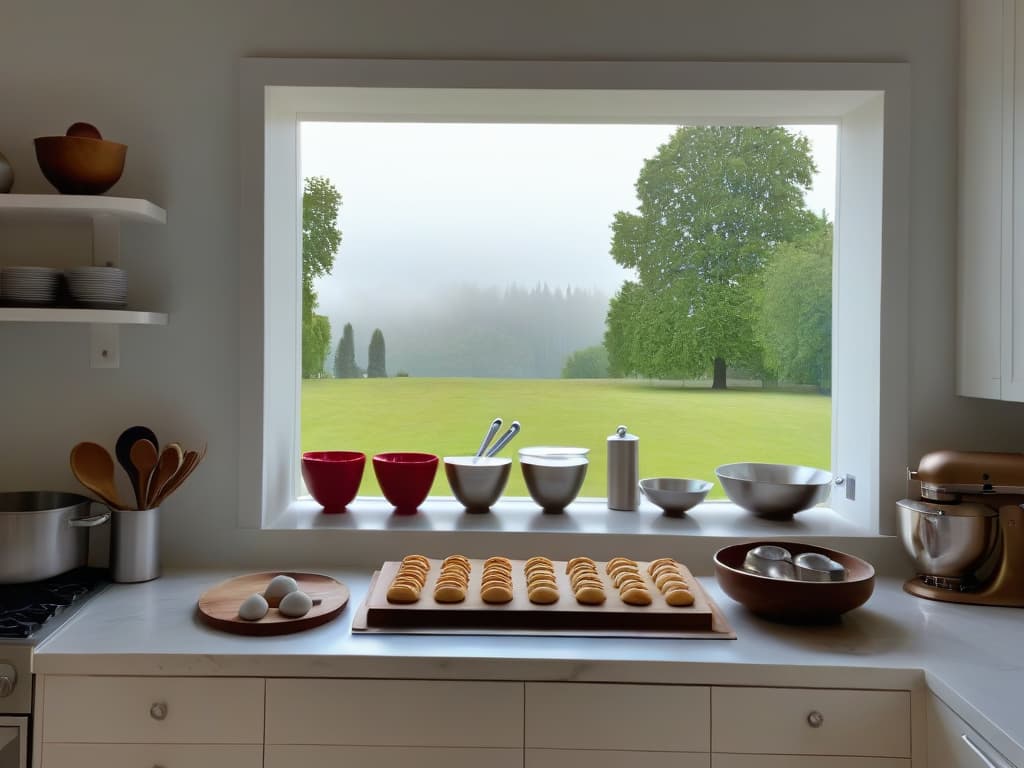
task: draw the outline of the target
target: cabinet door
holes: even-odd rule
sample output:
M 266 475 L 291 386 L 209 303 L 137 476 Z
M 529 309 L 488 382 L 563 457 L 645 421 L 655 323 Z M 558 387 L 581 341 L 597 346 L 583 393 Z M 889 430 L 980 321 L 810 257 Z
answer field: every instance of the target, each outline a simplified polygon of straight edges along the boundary
M 264 725 L 264 683 L 263 679 L 53 676 L 45 676 L 42 712 L 42 741 L 71 743 L 262 744 Z
M 344 746 L 373 746 L 523 748 L 523 683 L 441 681 L 272 679 L 267 681 L 266 744 L 324 744 Z
M 1008 27 L 1007 34 L 1013 35 L 1014 44 L 1010 54 L 1014 64 L 1013 111 L 1011 117 L 1014 121 L 1013 150 L 1013 248 L 1003 250 L 1001 287 L 1002 297 L 1002 400 L 1024 402 L 1024 289 L 1024 4 L 1019 0 L 1005 0 L 1004 22 Z
M 706 753 L 652 752 L 627 751 L 542 749 L 526 749 L 525 768 L 709 768 L 711 764 L 711 756 Z
M 351 747 L 308 745 L 266 746 L 264 768 L 482 768 L 522 768 L 522 749 L 493 749 L 414 747 Z
M 928 722 L 928 768 L 1003 768 L 1014 768 L 1014 766 L 955 713 L 934 695 L 929 695 L 927 716 Z
M 910 758 L 911 754 L 910 692 L 812 689 L 716 688 L 712 690 L 713 751 L 725 753 L 793 755 L 821 755 Z
M 710 688 L 690 686 L 572 683 L 527 683 L 526 688 L 526 727 L 525 744 L 527 748 L 639 751 L 710 752 Z
M 853 757 L 833 757 L 778 755 L 757 756 L 753 755 L 715 754 L 712 759 L 712 768 L 911 768 L 912 761 L 908 759 Z
M 187 745 L 148 744 L 143 745 L 113 744 L 43 744 L 41 768 L 133 768 L 155 766 L 162 768 L 263 768 L 263 751 L 261 746 Z
M 1003 353 L 1000 342 L 1002 334 L 1001 291 L 1004 257 L 1013 252 L 1011 198 L 1013 186 L 1012 106 L 1011 79 L 1004 76 L 1004 57 L 1012 52 L 1012 40 L 1007 40 L 1006 12 L 1012 17 L 1012 0 L 972 0 L 961 4 L 961 32 L 959 142 L 959 215 L 957 269 L 957 394 L 996 399 L 1002 397 L 1001 376 Z

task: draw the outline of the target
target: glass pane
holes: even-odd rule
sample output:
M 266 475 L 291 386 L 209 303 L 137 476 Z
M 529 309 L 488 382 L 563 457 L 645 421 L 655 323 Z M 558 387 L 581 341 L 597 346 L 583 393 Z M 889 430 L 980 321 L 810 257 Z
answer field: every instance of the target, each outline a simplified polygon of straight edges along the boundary
M 832 219 L 834 209 L 836 126 L 690 127 L 660 125 L 352 123 L 314 122 L 301 125 L 302 173 L 305 191 L 305 281 L 301 442 L 303 450 L 424 451 L 444 456 L 473 454 L 493 417 L 521 421 L 523 431 L 501 454 L 529 445 L 576 445 L 592 450 L 583 496 L 605 496 L 605 440 L 621 422 L 640 438 L 641 475 L 714 479 L 715 466 L 734 461 L 769 461 L 829 468 L 831 419 Z M 505 496 L 526 496 L 524 480 L 515 466 Z M 368 466 L 360 494 L 380 493 Z M 443 472 L 439 471 L 432 494 L 450 495 Z M 717 483 L 711 498 L 725 497 Z

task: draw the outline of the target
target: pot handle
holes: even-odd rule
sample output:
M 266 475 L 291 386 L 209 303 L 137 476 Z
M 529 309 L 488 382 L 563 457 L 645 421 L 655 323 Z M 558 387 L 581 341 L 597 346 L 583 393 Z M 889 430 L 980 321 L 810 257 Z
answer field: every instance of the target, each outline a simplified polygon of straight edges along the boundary
M 100 514 L 84 518 L 72 519 L 68 521 L 68 526 L 74 528 L 90 528 L 105 524 L 110 520 L 111 515 L 108 511 Z

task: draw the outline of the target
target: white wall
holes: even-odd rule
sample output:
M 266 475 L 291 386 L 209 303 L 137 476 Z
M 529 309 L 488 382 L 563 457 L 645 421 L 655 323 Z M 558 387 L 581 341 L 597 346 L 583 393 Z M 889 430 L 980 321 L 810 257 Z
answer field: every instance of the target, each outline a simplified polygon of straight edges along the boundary
M 949 447 L 1022 450 L 1022 407 L 954 398 L 955 73 L 957 3 L 953 0 L 689 0 L 526 0 L 504 3 L 473 0 L 327 0 L 284 3 L 265 0 L 178 0 L 174 2 L 6 0 L 0 10 L 0 149 L 15 166 L 17 192 L 50 192 L 34 161 L 31 137 L 59 133 L 76 120 L 87 120 L 129 147 L 126 173 L 113 193 L 149 198 L 168 209 L 167 227 L 128 227 L 123 242 L 133 301 L 172 313 L 169 327 L 126 329 L 122 334 L 122 367 L 114 372 L 89 369 L 86 328 L 0 325 L 0 489 L 77 487 L 67 468 L 67 452 L 76 441 L 89 438 L 111 445 L 123 426 L 149 423 L 163 440 L 210 441 L 210 456 L 197 474 L 166 506 L 164 537 L 167 560 L 179 562 L 233 560 L 287 551 L 295 558 L 342 561 L 352 557 L 344 536 L 236 531 L 238 270 L 238 245 L 237 83 L 240 56 L 315 57 L 908 61 L 912 64 L 913 119 L 910 328 L 910 462 L 927 449 Z M 45 258 L 58 246 L 86 242 L 81 233 L 16 231 L 0 238 L 0 265 Z

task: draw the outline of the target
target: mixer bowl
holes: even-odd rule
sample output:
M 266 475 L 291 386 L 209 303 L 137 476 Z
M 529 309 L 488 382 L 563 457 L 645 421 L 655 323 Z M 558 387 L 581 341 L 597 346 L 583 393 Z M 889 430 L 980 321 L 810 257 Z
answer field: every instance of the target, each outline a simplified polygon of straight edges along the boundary
M 958 579 L 974 574 L 992 554 L 998 540 L 998 514 L 996 510 L 985 505 L 969 503 L 951 504 L 938 504 L 905 499 L 898 502 L 900 538 L 906 551 L 912 558 L 918 574 Z

